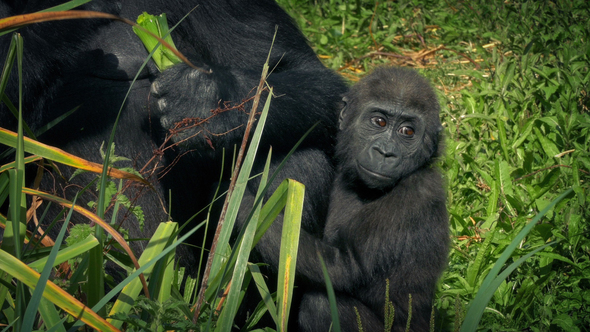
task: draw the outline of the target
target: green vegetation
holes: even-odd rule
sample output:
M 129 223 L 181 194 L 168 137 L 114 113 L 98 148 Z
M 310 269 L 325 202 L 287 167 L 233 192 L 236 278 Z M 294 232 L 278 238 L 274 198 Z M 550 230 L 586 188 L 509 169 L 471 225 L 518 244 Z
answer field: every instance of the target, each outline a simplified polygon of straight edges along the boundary
M 165 12 L 157 16 L 145 12 L 137 17 L 137 24 L 159 37 L 164 39 L 168 44 L 174 47 L 175 46 L 169 33 L 169 29 Z M 165 47 L 161 47 L 152 54 L 152 58 L 160 71 L 162 71 L 174 65 L 182 62 L 182 60 Z M 159 45 L 159 41 L 136 27 L 134 27 L 133 30 L 143 42 L 148 52 L 152 52 L 154 48 Z
M 295 18 L 325 64 L 353 82 L 379 64 L 416 67 L 439 91 L 448 152 L 439 162 L 447 181 L 452 245 L 448 268 L 442 277 L 436 296 L 434 330 L 475 331 L 590 331 L 590 105 L 590 4 L 585 0 L 527 1 L 448 1 L 278 0 L 281 5 Z M 229 205 L 223 239 L 217 250 L 229 259 L 214 261 L 201 314 L 194 318 L 198 282 L 189 278 L 184 289 L 179 287 L 184 271 L 171 265 L 174 247 L 180 243 L 175 222 L 162 223 L 139 259 L 128 254 L 125 238 L 112 228 L 104 213 L 110 203 L 123 207 L 129 202 L 121 192 L 122 181 L 143 181 L 136 173 L 111 170 L 107 178 L 107 166 L 94 164 L 22 137 L 29 129 L 21 120 L 17 134 L 0 129 L 0 143 L 16 149 L 15 162 L 0 166 L 0 205 L 9 202 L 8 216 L 0 215 L 0 222 L 5 228 L 0 255 L 0 328 L 17 331 L 45 330 L 64 331 L 79 323 L 107 332 L 126 326 L 127 331 L 208 330 L 229 331 L 243 289 L 251 280 L 266 297 L 246 327 L 251 328 L 262 313 L 269 311 L 276 325 L 269 328 L 280 330 L 287 322 L 292 277 L 281 278 L 279 298 L 270 296 L 258 267 L 247 262 L 248 252 L 283 207 L 293 229 L 284 233 L 284 262 L 296 256 L 299 212 L 303 195 L 301 186 L 286 180 L 269 200 L 254 208 L 251 221 L 242 232 L 243 237 L 230 253 L 227 237 L 240 202 L 240 190 L 249 174 L 252 157 L 247 155 Z M 98 187 L 97 200 L 90 211 L 60 198 L 24 187 L 24 165 L 44 159 L 100 174 L 86 189 Z M 97 226 L 72 229 L 64 245 L 52 246 L 48 238 L 34 238 L 24 230 L 27 209 L 25 195 L 37 196 L 65 208 L 59 216 L 46 216 L 46 224 L 81 212 Z M 103 272 L 106 260 L 119 265 L 127 273 L 125 281 L 115 285 Z M 5 66 L 22 67 L 22 40 L 15 36 Z M 105 165 L 114 166 L 119 159 L 109 142 L 102 153 Z M 19 100 L 13 100 L 15 116 L 21 113 Z M 0 92 L 4 90 L 8 77 L 1 75 Z M 132 212 L 139 221 L 144 217 L 138 207 Z M 55 241 L 59 245 L 66 231 L 64 226 Z M 292 276 L 293 270 L 282 265 L 282 273 Z M 103 278 L 113 289 L 105 295 Z M 262 129 L 261 125 L 252 136 L 255 143 Z M 395 319 L 395 311 L 387 307 L 388 317 Z M 216 297 L 225 291 L 227 297 Z
M 478 330 L 515 331 L 529 329 L 533 331 L 589 331 L 590 327 L 590 120 L 590 4 L 584 0 L 530 1 L 358 1 L 317 0 L 313 3 L 300 0 L 280 0 L 281 5 L 295 18 L 326 65 L 341 72 L 353 82 L 378 64 L 416 67 L 439 91 L 448 152 L 440 164 L 448 184 L 448 205 L 453 242 L 448 268 L 441 281 L 435 305 L 442 322 L 437 321 L 437 329 L 442 325 L 451 330 L 462 321 L 489 271 L 527 223 L 569 187 L 574 189 L 547 213 L 518 244 L 506 263 L 505 267 L 548 242 L 552 244 L 520 264 L 498 287 L 485 308 Z

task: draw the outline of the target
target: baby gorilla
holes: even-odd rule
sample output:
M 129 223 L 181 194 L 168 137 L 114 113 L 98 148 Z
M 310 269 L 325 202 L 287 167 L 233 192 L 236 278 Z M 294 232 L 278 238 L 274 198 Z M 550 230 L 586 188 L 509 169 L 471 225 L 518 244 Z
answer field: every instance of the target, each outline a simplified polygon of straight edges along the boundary
M 300 331 L 328 331 L 332 321 L 328 299 L 318 253 L 324 258 L 336 296 L 340 323 L 343 331 L 358 331 L 356 308 L 365 331 L 384 331 L 386 291 L 389 282 L 389 301 L 393 304 L 395 317 L 391 331 L 405 331 L 411 294 L 411 331 L 428 331 L 433 297 L 437 280 L 446 265 L 449 235 L 448 222 L 442 178 L 433 163 L 441 152 L 439 106 L 435 93 L 428 83 L 414 71 L 396 68 L 379 68 L 351 88 L 344 98 L 345 105 L 341 112 L 336 153 L 338 168 L 330 199 L 329 213 L 323 237 L 317 238 L 305 232 L 301 233 L 297 267 L 300 291 L 305 292 L 300 306 L 298 323 Z M 269 229 L 270 233 L 281 231 L 278 225 Z

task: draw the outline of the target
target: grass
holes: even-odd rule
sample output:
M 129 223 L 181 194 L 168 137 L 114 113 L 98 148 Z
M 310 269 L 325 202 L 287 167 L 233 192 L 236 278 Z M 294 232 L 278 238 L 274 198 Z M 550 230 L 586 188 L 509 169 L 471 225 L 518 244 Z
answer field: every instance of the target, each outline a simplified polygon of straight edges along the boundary
M 443 1 L 281 0 L 277 1 L 293 16 L 324 63 L 354 82 L 378 65 L 412 66 L 429 79 L 439 93 L 448 151 L 439 163 L 446 179 L 452 243 L 449 264 L 439 284 L 434 305 L 436 310 L 434 330 L 473 331 L 590 331 L 590 184 L 590 23 L 590 5 L 584 0 L 526 1 Z M 51 250 L 29 245 L 23 250 L 25 201 L 22 180 L 25 163 L 35 162 L 39 157 L 24 157 L 24 151 L 103 174 L 98 197 L 107 203 L 121 187 L 119 180 L 105 178 L 104 167 L 91 164 L 0 130 L 0 141 L 17 149 L 15 164 L 0 168 L 0 202 L 10 201 L 10 215 L 0 218 L 6 229 L 0 257 L 0 328 L 28 331 L 33 329 L 66 331 L 76 323 L 72 316 L 81 316 L 84 324 L 104 330 L 115 330 L 126 322 L 126 331 L 174 329 L 181 330 L 215 328 L 228 330 L 240 295 L 237 288 L 229 291 L 226 301 L 215 296 L 215 289 L 225 289 L 232 273 L 235 280 L 254 281 L 262 293 L 269 292 L 257 267 L 249 264 L 237 245 L 229 266 L 216 267 L 211 276 L 215 285 L 200 316 L 193 313 L 195 281 L 190 279 L 183 294 L 179 285 L 184 273 L 167 263 L 176 241 L 175 224 L 163 223 L 153 239 L 154 247 L 139 258 L 141 268 L 137 272 L 128 258 L 101 256 L 91 261 L 87 250 L 111 245 L 112 236 L 89 230 L 74 232 L 78 238 Z M 123 264 L 128 276 L 118 287 L 124 297 L 112 291 L 106 294 L 96 290 L 98 281 L 90 281 L 84 290 L 94 297 L 94 308 L 83 307 L 77 283 L 85 280 L 84 272 L 91 270 L 100 281 L 106 259 Z M 301 195 L 292 183 L 284 183 L 274 198 L 251 215 L 268 221 L 285 205 L 297 208 Z M 278 328 L 288 319 L 278 301 L 267 295 L 250 322 L 269 309 Z M 72 268 L 69 279 L 52 278 L 49 267 L 67 262 Z M 260 236 L 260 230 L 250 226 L 243 230 L 246 249 Z M 139 295 L 144 286 L 136 277 L 143 270 L 150 299 Z M 40 291 L 31 291 L 32 285 L 44 285 L 50 295 L 38 301 Z M 215 309 L 223 307 L 224 324 L 216 325 Z M 18 69 L 18 40 L 15 36 L 13 63 Z M 121 159 L 108 149 L 109 166 Z M 68 207 L 67 203 L 47 195 L 43 199 Z M 285 296 L 289 297 L 293 285 L 282 285 Z M 99 225 L 102 220 L 99 214 L 87 215 Z M 134 175 L 123 172 L 116 177 L 131 179 Z M 106 311 L 118 319 L 106 319 Z M 130 307 L 125 297 L 136 300 Z

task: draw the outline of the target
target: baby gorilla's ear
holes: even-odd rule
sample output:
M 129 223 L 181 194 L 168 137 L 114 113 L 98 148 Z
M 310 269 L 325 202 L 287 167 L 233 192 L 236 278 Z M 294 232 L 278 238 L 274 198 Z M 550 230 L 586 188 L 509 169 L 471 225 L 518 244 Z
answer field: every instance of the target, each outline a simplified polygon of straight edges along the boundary
M 349 100 L 347 96 L 344 96 L 341 101 L 340 103 L 341 113 L 340 111 L 339 122 L 339 129 L 341 130 L 343 129 L 343 125 L 344 119 L 346 115 L 347 108 L 348 102 Z

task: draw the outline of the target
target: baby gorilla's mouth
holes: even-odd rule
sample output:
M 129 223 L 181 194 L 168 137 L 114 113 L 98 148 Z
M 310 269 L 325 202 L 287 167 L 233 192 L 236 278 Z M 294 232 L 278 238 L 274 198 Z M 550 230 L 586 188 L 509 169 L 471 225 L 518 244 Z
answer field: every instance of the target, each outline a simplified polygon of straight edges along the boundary
M 374 177 L 385 180 L 390 180 L 393 178 L 373 171 L 363 166 L 359 163 L 357 163 L 359 170 L 368 175 L 372 177 Z

